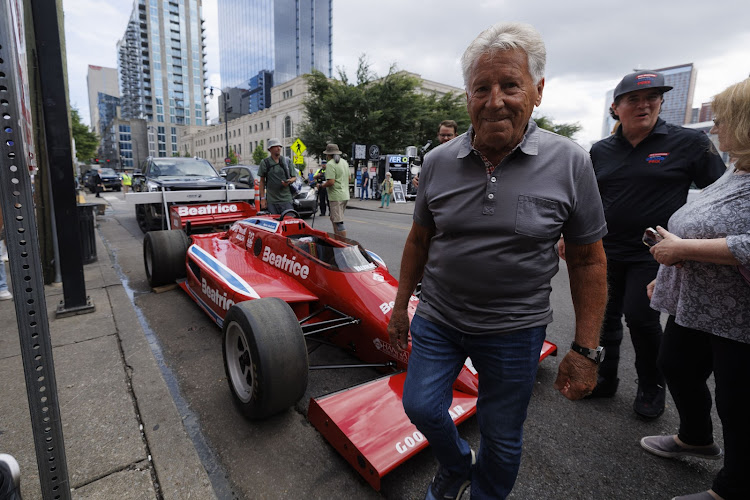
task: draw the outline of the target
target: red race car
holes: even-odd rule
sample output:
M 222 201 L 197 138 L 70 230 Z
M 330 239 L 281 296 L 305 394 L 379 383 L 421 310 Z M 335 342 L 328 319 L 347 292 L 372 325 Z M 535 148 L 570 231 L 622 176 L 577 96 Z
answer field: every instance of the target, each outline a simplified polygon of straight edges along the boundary
M 236 202 L 171 207 L 171 226 L 177 230 L 147 232 L 144 241 L 144 261 L 149 284 L 154 287 L 176 282 L 222 328 L 224 366 L 235 406 L 249 419 L 265 419 L 294 405 L 306 391 L 309 369 L 346 367 L 342 366 L 309 366 L 307 344 L 322 343 L 336 345 L 357 357 L 362 363 L 386 371 L 385 376 L 352 388 L 310 400 L 308 419 L 347 461 L 378 491 L 382 477 L 429 444 L 404 413 L 401 401 L 410 348 L 400 353 L 389 344 L 387 327 L 399 283 L 388 271 L 383 260 L 354 241 L 310 228 L 293 210 L 280 216 L 260 215 L 248 203 Z M 458 424 L 476 412 L 478 378 L 469 358 L 454 384 L 454 399 L 449 413 Z M 232 224 L 226 231 L 204 234 L 187 234 L 202 227 Z M 556 345 L 545 342 L 540 359 L 556 354 Z M 411 318 L 419 299 L 413 296 L 408 307 Z

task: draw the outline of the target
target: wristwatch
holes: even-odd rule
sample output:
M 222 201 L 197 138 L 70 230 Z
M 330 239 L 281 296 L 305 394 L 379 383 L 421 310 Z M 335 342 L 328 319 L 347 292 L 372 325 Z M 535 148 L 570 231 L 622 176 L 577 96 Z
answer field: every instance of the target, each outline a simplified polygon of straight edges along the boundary
M 595 349 L 591 349 L 583 347 L 579 345 L 574 341 L 571 344 L 571 350 L 572 350 L 586 357 L 595 363 L 598 364 L 603 360 L 605 355 L 605 350 L 603 346 L 599 346 Z

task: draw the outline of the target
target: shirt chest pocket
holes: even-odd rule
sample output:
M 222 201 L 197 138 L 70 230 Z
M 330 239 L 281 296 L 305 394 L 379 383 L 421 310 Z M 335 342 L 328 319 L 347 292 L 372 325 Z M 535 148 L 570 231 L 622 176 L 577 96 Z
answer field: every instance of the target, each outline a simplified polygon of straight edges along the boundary
M 526 195 L 519 195 L 517 205 L 515 232 L 522 235 L 538 238 L 553 238 L 558 237 L 561 233 L 563 222 L 562 209 L 559 202 Z

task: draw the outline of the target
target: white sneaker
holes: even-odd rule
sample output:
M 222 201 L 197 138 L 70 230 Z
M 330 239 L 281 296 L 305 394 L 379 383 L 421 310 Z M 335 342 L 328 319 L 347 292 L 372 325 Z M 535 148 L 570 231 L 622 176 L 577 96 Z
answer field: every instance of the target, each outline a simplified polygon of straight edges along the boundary
M 5 291 L 0 291 L 0 300 L 9 300 L 13 298 L 12 294 L 7 290 L 3 290 Z

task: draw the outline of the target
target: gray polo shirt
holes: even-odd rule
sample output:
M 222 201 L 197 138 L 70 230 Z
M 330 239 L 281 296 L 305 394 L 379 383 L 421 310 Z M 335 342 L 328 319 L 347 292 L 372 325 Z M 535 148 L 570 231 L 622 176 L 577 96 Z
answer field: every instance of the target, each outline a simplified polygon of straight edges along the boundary
M 606 233 L 606 224 L 594 173 L 588 153 L 569 139 L 538 128 L 531 119 L 523 140 L 489 175 L 483 162 L 471 146 L 472 129 L 435 149 L 424 160 L 414 214 L 414 223 L 435 229 L 422 282 L 422 294 L 417 314 L 431 321 L 449 326 L 468 334 L 489 334 L 545 325 L 553 321 L 550 304 L 551 278 L 558 272 L 559 260 L 555 246 L 562 232 L 569 243 L 589 244 L 600 240 Z

